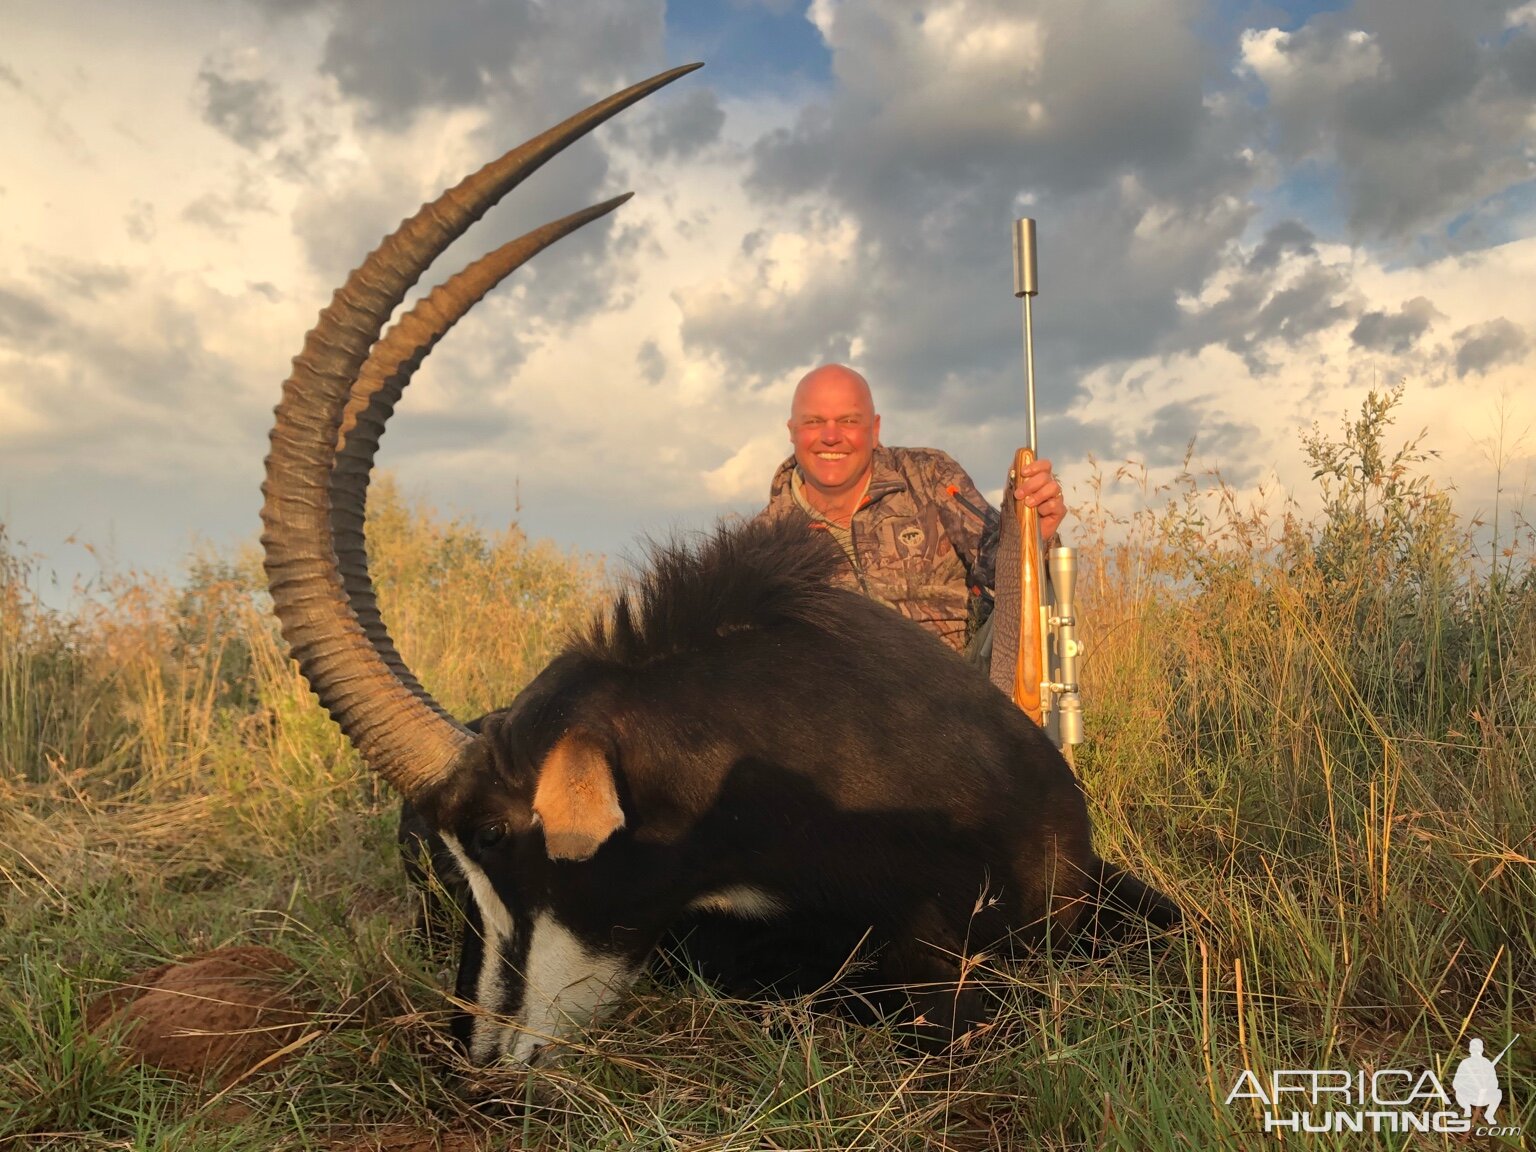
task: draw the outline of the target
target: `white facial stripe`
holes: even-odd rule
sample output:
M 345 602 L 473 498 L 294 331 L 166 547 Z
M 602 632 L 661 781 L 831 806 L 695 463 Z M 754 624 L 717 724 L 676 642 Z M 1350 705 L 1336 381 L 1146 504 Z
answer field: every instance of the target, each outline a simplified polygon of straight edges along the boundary
M 689 903 L 688 908 L 693 910 L 717 912 L 750 919 L 771 920 L 783 913 L 785 906 L 780 900 L 763 890 L 745 885 L 734 885 L 700 896 Z
M 504 949 L 511 948 L 514 932 L 512 917 L 483 870 L 469 859 L 454 835 L 443 831 L 442 837 L 452 853 L 461 872 L 469 884 L 481 918 L 483 943 L 481 963 L 476 986 L 476 1003 L 489 1012 L 501 1013 L 506 1007 L 507 990 L 502 979 L 502 961 Z M 470 1045 L 471 1059 L 484 1064 L 504 1052 L 509 1031 L 490 1016 L 481 1014 L 473 1018 Z
M 516 1035 L 509 1050 L 513 1059 L 526 1063 L 541 1044 L 565 1035 L 585 1024 L 599 1009 L 631 983 L 635 975 L 620 956 L 589 952 L 578 939 L 547 910 L 535 916 L 527 955 L 523 1002 L 518 1017 L 524 1030 Z

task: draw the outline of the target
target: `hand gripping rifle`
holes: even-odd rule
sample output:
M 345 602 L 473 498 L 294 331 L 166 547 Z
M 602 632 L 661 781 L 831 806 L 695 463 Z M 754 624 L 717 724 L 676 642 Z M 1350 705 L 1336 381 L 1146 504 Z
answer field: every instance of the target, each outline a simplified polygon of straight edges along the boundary
M 1059 747 L 1069 748 L 1083 741 L 1083 720 L 1077 680 L 1077 659 L 1084 651 L 1075 634 L 1074 602 L 1076 550 L 1058 545 L 1048 551 L 1048 578 L 1041 564 L 1041 544 L 1037 510 L 1013 499 L 1019 476 L 1037 457 L 1031 300 L 1038 292 L 1034 219 L 1024 218 L 1013 221 L 1014 295 L 1023 299 L 1024 345 L 1029 444 L 1016 452 L 1003 492 L 1001 535 L 997 553 L 996 599 L 991 678 L 1033 720 L 1042 726 Z

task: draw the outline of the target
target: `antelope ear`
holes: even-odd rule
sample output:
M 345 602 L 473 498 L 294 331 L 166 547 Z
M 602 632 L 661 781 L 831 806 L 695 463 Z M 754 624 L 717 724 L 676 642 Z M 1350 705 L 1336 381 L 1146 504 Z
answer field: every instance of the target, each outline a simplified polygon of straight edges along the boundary
M 540 766 L 533 804 L 534 813 L 543 828 L 547 854 L 551 860 L 587 861 L 615 831 L 623 827 L 626 820 L 617 796 L 612 770 L 604 753 L 589 740 L 571 732 L 555 744 Z

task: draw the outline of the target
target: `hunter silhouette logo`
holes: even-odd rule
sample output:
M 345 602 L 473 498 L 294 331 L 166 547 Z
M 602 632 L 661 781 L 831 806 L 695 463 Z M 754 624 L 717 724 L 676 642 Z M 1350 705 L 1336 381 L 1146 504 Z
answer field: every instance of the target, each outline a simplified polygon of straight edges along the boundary
M 1452 1086 L 1457 1104 L 1462 1107 L 1465 1117 L 1470 1119 L 1475 1109 L 1483 1108 L 1485 1121 L 1490 1125 L 1495 1124 L 1495 1113 L 1504 1096 L 1499 1086 L 1496 1066 L 1518 1039 L 1518 1034 L 1492 1061 L 1483 1056 L 1483 1040 L 1474 1038 L 1469 1043 L 1469 1055 L 1461 1061 L 1453 1077 Z

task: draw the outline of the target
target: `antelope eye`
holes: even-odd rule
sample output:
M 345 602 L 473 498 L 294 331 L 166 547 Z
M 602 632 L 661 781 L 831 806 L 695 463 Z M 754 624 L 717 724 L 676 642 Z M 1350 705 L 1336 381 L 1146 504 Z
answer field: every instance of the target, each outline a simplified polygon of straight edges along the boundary
M 503 840 L 507 834 L 504 826 L 498 823 L 481 826 L 475 831 L 473 840 L 475 848 L 479 851 L 484 851 L 492 848 Z

